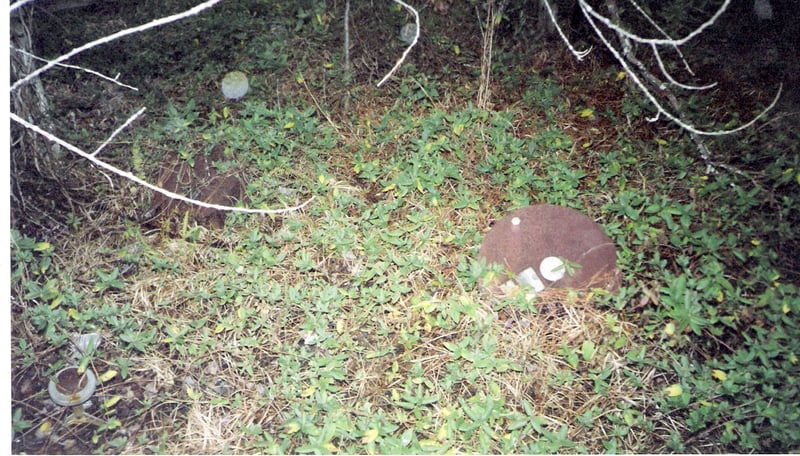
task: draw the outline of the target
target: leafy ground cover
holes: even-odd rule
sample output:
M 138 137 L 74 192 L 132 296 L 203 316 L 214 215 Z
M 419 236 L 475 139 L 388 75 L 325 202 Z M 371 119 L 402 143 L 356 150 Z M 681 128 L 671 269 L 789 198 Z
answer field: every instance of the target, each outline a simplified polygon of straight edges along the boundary
M 449 18 L 427 15 L 428 36 L 387 89 L 372 85 L 403 48 L 395 33 L 407 18 L 392 6 L 356 11 L 354 75 L 342 83 L 339 11 L 315 4 L 270 9 L 254 1 L 244 7 L 232 5 L 141 39 L 144 44 L 135 61 L 124 44 L 114 65 L 136 65 L 151 108 L 150 122 L 114 144 L 115 160 L 154 180 L 164 164 L 224 150 L 214 168 L 240 172 L 249 206 L 278 207 L 317 197 L 305 210 L 280 217 L 228 215 L 223 229 L 208 228 L 179 213 L 153 226 L 140 223 L 153 195 L 121 182 L 112 185 L 79 162 L 68 168 L 59 184 L 70 197 L 28 191 L 12 224 L 12 421 L 15 452 L 86 453 L 536 453 L 796 451 L 798 447 L 798 311 L 798 172 L 797 132 L 782 127 L 797 114 L 787 110 L 744 134 L 711 142 L 721 161 L 741 171 L 709 173 L 688 137 L 665 123 L 646 123 L 647 109 L 602 54 L 578 65 L 555 42 L 514 49 L 515 33 L 500 39 L 511 52 L 497 51 L 493 111 L 473 108 L 479 62 L 476 21 L 470 15 L 456 31 Z M 617 244 L 623 279 L 618 296 L 597 291 L 491 294 L 481 285 L 488 268 L 476 260 L 478 245 L 493 221 L 513 209 L 540 202 L 577 208 L 598 221 Z M 103 380 L 82 416 L 48 402 L 47 381 L 68 362 L 71 334 L 101 333 L 103 343 L 77 360 Z M 230 68 L 249 72 L 253 91 L 241 101 L 225 102 L 217 84 Z M 709 121 L 728 122 L 737 106 L 729 99 L 706 110 Z M 66 101 L 87 82 L 52 80 Z M 95 138 L 86 130 L 73 139 L 89 145 Z M 20 178 L 25 190 L 47 186 Z M 769 86 L 750 92 L 769 100 Z M 104 54 L 85 57 L 89 63 L 106 62 Z

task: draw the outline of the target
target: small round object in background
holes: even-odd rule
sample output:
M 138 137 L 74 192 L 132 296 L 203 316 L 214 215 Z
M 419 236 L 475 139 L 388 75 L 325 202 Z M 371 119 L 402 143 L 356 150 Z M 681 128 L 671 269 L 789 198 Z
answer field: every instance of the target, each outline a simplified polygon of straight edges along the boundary
M 237 100 L 245 96 L 249 90 L 249 85 L 247 77 L 242 71 L 234 71 L 227 74 L 222 81 L 222 91 L 227 100 Z
M 400 33 L 400 40 L 409 45 L 413 43 L 415 36 L 417 32 L 417 28 L 415 23 L 407 23 L 401 28 Z

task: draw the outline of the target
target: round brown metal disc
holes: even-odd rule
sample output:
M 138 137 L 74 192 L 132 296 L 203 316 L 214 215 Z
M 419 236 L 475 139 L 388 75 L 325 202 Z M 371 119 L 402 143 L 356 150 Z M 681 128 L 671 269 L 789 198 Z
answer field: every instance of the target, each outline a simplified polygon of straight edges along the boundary
M 592 219 L 577 210 L 553 205 L 535 205 L 516 210 L 497 222 L 487 234 L 479 251 L 479 258 L 484 258 L 487 263 L 500 264 L 516 276 L 524 271 L 528 274 L 533 270 L 545 287 L 562 288 L 602 288 L 615 292 L 619 285 L 619 275 L 616 265 L 617 257 L 614 243 Z M 545 279 L 540 267 L 544 258 L 555 257 L 564 262 L 564 277 L 554 282 Z M 509 278 L 501 277 L 501 284 Z

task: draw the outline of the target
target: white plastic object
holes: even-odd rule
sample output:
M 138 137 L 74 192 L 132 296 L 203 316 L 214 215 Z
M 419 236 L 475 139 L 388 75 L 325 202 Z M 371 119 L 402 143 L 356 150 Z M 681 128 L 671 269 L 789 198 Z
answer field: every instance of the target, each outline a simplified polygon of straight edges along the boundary
M 531 286 L 536 292 L 540 292 L 544 290 L 545 286 L 532 267 L 528 267 L 517 275 L 517 279 L 520 283 Z
M 753 9 L 755 13 L 759 20 L 773 20 L 773 9 L 771 4 L 769 0 L 755 0 L 753 5 Z
M 562 279 L 565 275 L 566 269 L 562 260 L 557 257 L 550 256 L 543 259 L 540 265 L 539 271 L 545 279 L 554 282 Z
M 227 74 L 222 81 L 222 92 L 225 97 L 230 100 L 236 100 L 245 96 L 249 90 L 249 85 L 247 77 L 242 71 L 234 71 Z
M 400 33 L 400 40 L 407 44 L 412 44 L 414 40 L 417 30 L 416 23 L 407 23 L 401 28 Z

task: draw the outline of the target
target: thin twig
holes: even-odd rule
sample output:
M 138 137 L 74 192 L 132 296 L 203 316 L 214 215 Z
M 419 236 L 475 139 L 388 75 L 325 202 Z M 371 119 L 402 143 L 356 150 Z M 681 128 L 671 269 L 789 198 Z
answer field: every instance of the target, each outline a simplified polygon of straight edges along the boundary
M 301 71 L 300 73 L 300 77 L 302 81 L 303 85 L 314 103 L 319 112 L 324 116 L 331 127 L 338 133 L 344 137 L 338 127 L 333 121 L 327 112 L 322 108 L 317 99 L 310 89 Z
M 101 44 L 107 43 L 125 36 L 140 32 L 176 21 L 197 14 L 221 1 L 222 0 L 209 0 L 190 9 L 177 14 L 161 18 L 139 26 L 120 31 L 85 44 L 53 60 L 12 84 L 10 89 L 11 93 L 19 87 L 64 61 L 69 59 L 78 54 Z
M 114 78 L 112 78 L 96 71 L 78 66 L 67 64 L 57 63 L 56 65 L 61 67 L 75 69 L 89 73 L 97 76 L 108 81 L 120 86 L 137 92 L 140 89 L 123 83 L 118 80 L 119 74 Z M 15 51 L 32 58 L 44 62 L 49 62 L 49 61 L 21 49 L 11 46 L 11 50 Z
M 592 14 L 590 6 L 583 0 L 578 0 L 585 17 L 597 35 L 622 67 L 634 83 L 657 110 L 659 115 L 662 114 L 688 132 L 699 135 L 714 136 L 728 135 L 749 128 L 776 105 L 782 92 L 782 83 L 775 97 L 769 105 L 750 121 L 736 128 L 725 130 L 708 131 L 699 129 L 685 122 L 678 116 L 673 114 L 664 107 L 647 87 L 636 72 L 631 67 L 628 62 L 603 34 L 594 18 L 597 13 Z M 623 40 L 630 39 L 634 41 L 630 33 L 625 31 L 615 24 L 611 29 L 616 32 Z M 670 46 L 681 41 L 666 41 Z M 661 83 L 656 83 L 655 87 L 660 87 Z M 640 65 L 640 70 L 644 67 Z M 648 43 L 651 41 L 643 41 Z
M 93 157 L 97 156 L 100 151 L 104 148 L 121 132 L 130 124 L 143 114 L 146 109 L 143 107 L 133 115 L 121 126 L 112 133 L 94 152 L 89 155 L 93 156 Z
M 415 31 L 415 35 L 412 43 L 408 46 L 394 66 L 377 84 L 378 88 L 387 81 L 397 70 L 404 61 L 411 50 L 417 43 L 420 33 L 420 24 L 419 15 L 416 9 L 415 9 L 401 0 L 392 0 L 396 3 L 400 4 L 414 15 L 416 27 Z
M 97 166 L 140 185 L 162 194 L 170 198 L 194 205 L 211 209 L 234 212 L 260 214 L 283 214 L 293 212 L 302 209 L 316 198 L 313 196 L 301 204 L 296 206 L 279 209 L 258 209 L 228 206 L 208 203 L 194 199 L 172 192 L 150 183 L 136 176 L 130 172 L 122 170 L 108 163 L 97 158 L 92 154 L 88 153 L 73 145 L 57 137 L 35 125 L 28 122 L 13 113 L 9 113 L 12 120 L 20 124 L 26 128 L 47 138 L 57 143 L 80 156 L 88 160 Z

